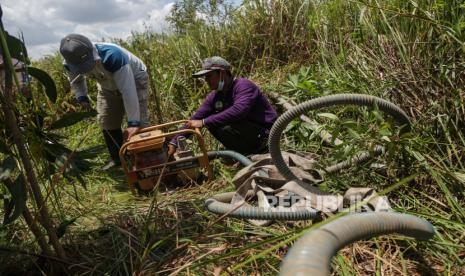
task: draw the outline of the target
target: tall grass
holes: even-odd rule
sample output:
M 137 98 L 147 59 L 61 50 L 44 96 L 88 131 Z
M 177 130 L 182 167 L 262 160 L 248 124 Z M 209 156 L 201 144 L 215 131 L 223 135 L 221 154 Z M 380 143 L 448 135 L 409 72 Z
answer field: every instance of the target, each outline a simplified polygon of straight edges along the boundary
M 328 179 L 323 187 L 331 191 L 342 192 L 349 186 L 367 186 L 390 190 L 388 195 L 397 211 L 411 213 L 426 218 L 436 226 L 438 234 L 433 241 L 424 243 L 397 237 L 382 237 L 352 245 L 342 251 L 332 263 L 338 274 L 426 274 L 430 273 L 463 274 L 465 245 L 464 236 L 465 227 L 464 102 L 464 6 L 460 1 L 397 0 L 331 1 L 303 0 L 277 1 L 249 0 L 236 9 L 219 4 L 217 9 L 202 10 L 208 18 L 210 10 L 216 20 L 206 23 L 191 17 L 179 24 L 172 34 L 136 33 L 127 41 L 118 41 L 145 61 L 149 68 L 152 84 L 157 89 L 150 106 L 154 114 L 166 121 L 188 117 L 199 105 L 208 91 L 202 82 L 191 78 L 191 73 L 199 67 L 202 59 L 212 55 L 221 55 L 232 63 L 236 74 L 250 77 L 267 91 L 273 91 L 298 103 L 319 95 L 346 92 L 371 94 L 391 100 L 402 107 L 412 118 L 414 126 L 413 136 L 401 143 L 404 154 L 390 156 L 387 162 L 386 174 L 380 174 L 365 166 Z M 96 174 L 88 176 L 91 184 L 88 191 L 79 190 L 80 204 L 65 210 L 69 217 L 96 216 L 104 225 L 94 231 L 76 228 L 64 236 L 70 248 L 88 248 L 93 250 L 73 256 L 81 262 L 73 268 L 80 272 L 126 274 L 131 271 L 196 274 L 219 272 L 234 274 L 275 274 L 288 247 L 311 224 L 303 223 L 292 224 L 280 223 L 268 228 L 257 228 L 239 220 L 227 219 L 217 222 L 216 217 L 203 211 L 202 201 L 207 195 L 231 189 L 230 180 L 234 172 L 217 165 L 218 182 L 162 194 L 155 207 L 153 216 L 147 218 L 148 201 L 127 195 L 120 175 L 102 176 Z M 285 138 L 289 144 L 303 150 L 315 150 L 322 154 L 335 154 L 332 149 L 322 148 L 320 142 L 297 123 L 295 129 L 288 132 Z M 71 102 L 68 92 L 69 86 L 63 78 L 59 55 L 43 59 L 39 64 L 53 74 L 62 92 L 62 102 Z M 72 207 L 76 199 L 64 192 L 61 204 Z M 359 125 L 353 129 L 362 134 L 368 130 Z M 414 175 L 413 181 L 401 181 Z M 142 225 L 150 225 L 143 234 Z M 347 116 L 341 115 L 341 121 L 347 120 Z M 141 236 L 151 237 L 142 242 Z M 367 134 L 365 139 L 376 139 Z M 350 145 L 350 135 L 345 140 Z

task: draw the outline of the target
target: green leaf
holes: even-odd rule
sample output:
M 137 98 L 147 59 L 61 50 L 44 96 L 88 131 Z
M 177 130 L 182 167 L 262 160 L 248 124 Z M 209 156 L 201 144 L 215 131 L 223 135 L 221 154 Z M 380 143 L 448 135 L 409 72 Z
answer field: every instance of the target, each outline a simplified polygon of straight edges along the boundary
M 351 145 L 346 145 L 344 148 L 344 152 L 343 150 L 344 157 L 347 157 L 353 155 L 351 154 L 353 151 L 354 147 L 351 143 Z
M 388 142 L 388 143 L 392 141 L 391 140 L 388 136 L 383 136 L 382 135 L 381 140 Z
M 350 128 L 354 128 L 358 126 L 359 125 L 356 121 L 350 120 L 345 120 L 347 121 L 343 121 L 342 124 L 346 127 Z
M 0 181 L 2 181 L 9 178 L 11 174 L 14 170 L 16 167 L 16 163 L 13 157 L 7 157 L 6 159 L 1 162 L 0 163 Z
M 288 124 L 283 132 L 286 133 L 297 127 L 298 127 L 298 126 L 300 122 L 298 120 L 294 120 L 292 121 Z
M 383 128 L 379 130 L 379 134 L 383 136 L 391 136 L 392 134 L 392 132 L 387 128 Z
M 40 69 L 34 67 L 28 66 L 27 69 L 28 74 L 33 77 L 37 79 L 45 88 L 45 92 L 50 101 L 54 103 L 56 102 L 57 94 L 56 87 L 54 82 L 52 78 L 44 71 Z
M 356 131 L 351 128 L 347 128 L 347 130 L 350 136 L 355 139 L 358 140 L 360 140 L 361 136 Z
M 456 180 L 458 180 L 460 183 L 465 184 L 465 174 L 464 172 L 454 171 L 456 172 L 452 172 L 452 174 Z
M 57 228 L 57 234 L 58 238 L 59 238 L 63 237 L 66 232 L 66 231 L 68 227 L 69 226 L 75 222 L 77 218 L 75 218 L 71 219 L 62 221 L 58 227 Z
M 314 82 L 309 80 L 306 80 L 301 82 L 297 85 L 297 89 L 298 88 L 305 91 L 312 92 L 316 92 L 317 90 L 317 88 Z
M 77 179 L 84 189 L 87 189 L 85 181 L 83 177 L 84 173 L 92 169 L 95 165 L 91 162 L 87 160 L 88 158 L 95 157 L 95 155 L 103 150 L 104 147 L 98 146 L 85 151 L 84 153 L 80 152 L 76 152 L 70 156 L 71 152 L 64 152 L 60 155 L 55 157 L 57 158 L 54 163 L 56 170 L 62 170 L 66 162 L 66 166 L 67 165 L 63 172 L 63 176 L 68 179 L 75 178 Z
M 0 153 L 6 154 L 7 155 L 11 155 L 11 151 L 8 146 L 4 141 L 0 140 Z
M 51 124 L 51 129 L 58 129 L 70 126 L 75 124 L 87 118 L 96 116 L 98 112 L 94 111 L 89 111 L 87 112 L 75 112 L 66 114 L 60 119 Z
M 25 45 L 24 44 L 21 40 L 15 37 L 10 35 L 5 31 L 7 45 L 10 52 L 11 57 L 24 62 L 28 65 L 30 63 L 28 57 Z
M 76 153 L 76 156 L 83 159 L 89 159 L 97 157 L 100 154 L 106 149 L 106 147 L 102 145 L 98 145 L 96 146 L 90 147 L 80 151 Z
M 317 116 L 325 118 L 327 118 L 334 121 L 338 120 L 338 118 L 335 114 L 329 113 L 318 113 Z
M 3 225 L 9 224 L 18 218 L 22 214 L 26 207 L 27 195 L 27 191 L 26 186 L 23 175 L 21 173 L 16 179 L 13 184 L 11 181 L 4 181 L 4 183 L 8 189 L 11 194 L 11 201 L 13 202 L 14 210 L 12 214 L 4 219 Z

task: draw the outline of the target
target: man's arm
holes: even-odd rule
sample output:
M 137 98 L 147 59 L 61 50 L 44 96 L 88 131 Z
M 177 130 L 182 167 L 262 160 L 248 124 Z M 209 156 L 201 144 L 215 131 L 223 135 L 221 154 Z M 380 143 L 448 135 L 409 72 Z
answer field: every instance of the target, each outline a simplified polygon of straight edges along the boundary
M 211 92 L 206 98 L 205 100 L 197 110 L 191 117 L 190 120 L 201 120 L 209 116 L 213 113 L 213 101 L 215 96 L 215 92 Z
M 123 102 L 126 112 L 128 120 L 127 124 L 128 126 L 124 133 L 124 138 L 128 140 L 137 133 L 140 128 L 141 123 L 140 120 L 140 109 L 139 100 L 135 83 L 134 76 L 130 67 L 129 64 L 128 63 L 112 74 L 117 87 L 122 94 Z
M 87 86 L 86 81 L 84 75 L 80 74 L 73 73 L 69 70 L 68 69 L 66 64 L 64 64 L 64 68 L 68 79 L 70 83 L 71 89 L 74 93 L 77 100 L 84 99 L 88 102 L 87 93 Z
M 206 98 L 204 102 L 202 104 L 197 110 L 190 118 L 190 121 L 195 120 L 202 120 L 207 117 L 211 114 L 213 113 L 213 101 L 215 94 L 214 92 L 211 92 Z M 179 137 L 183 137 L 187 138 L 191 135 L 178 134 L 171 139 L 169 143 L 171 145 L 170 150 L 170 151 L 174 150 L 177 146 L 177 140 Z M 180 128 L 183 129 L 190 127 L 189 121 L 188 123 L 187 123 Z
M 140 127 L 140 109 L 138 96 L 133 73 L 131 67 L 127 64 L 118 70 L 113 73 L 113 76 L 115 83 L 122 95 L 124 106 L 127 114 L 128 122 L 128 127 Z

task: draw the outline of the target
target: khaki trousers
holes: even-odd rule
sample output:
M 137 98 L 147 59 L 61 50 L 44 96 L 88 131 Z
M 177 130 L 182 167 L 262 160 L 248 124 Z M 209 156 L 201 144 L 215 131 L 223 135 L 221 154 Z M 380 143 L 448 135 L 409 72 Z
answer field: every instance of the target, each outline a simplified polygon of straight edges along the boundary
M 99 87 L 97 98 L 97 113 L 98 111 L 97 119 L 99 124 L 102 129 L 107 130 L 121 129 L 125 110 L 121 92 L 118 90 L 107 90 Z M 139 101 L 141 127 L 146 127 L 150 126 L 148 107 L 148 96 L 149 92 L 148 79 L 148 75 L 147 73 L 135 80 L 137 93 Z

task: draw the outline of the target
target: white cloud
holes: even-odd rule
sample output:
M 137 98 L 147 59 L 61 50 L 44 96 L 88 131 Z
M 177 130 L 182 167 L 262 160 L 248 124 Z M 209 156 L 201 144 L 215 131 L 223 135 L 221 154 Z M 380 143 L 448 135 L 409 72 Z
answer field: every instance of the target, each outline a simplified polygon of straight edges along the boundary
M 29 55 L 34 59 L 53 53 L 58 50 L 59 44 L 62 37 L 69 33 L 80 33 L 87 36 L 92 40 L 99 40 L 113 38 L 126 38 L 134 31 L 141 31 L 148 29 L 155 31 L 163 31 L 167 26 L 165 18 L 169 13 L 174 0 L 68 0 L 4 0 L 1 4 L 3 12 L 2 19 L 6 30 L 13 35 L 17 35 L 21 31 L 24 36 Z

